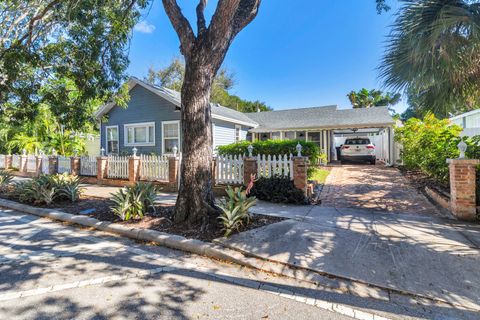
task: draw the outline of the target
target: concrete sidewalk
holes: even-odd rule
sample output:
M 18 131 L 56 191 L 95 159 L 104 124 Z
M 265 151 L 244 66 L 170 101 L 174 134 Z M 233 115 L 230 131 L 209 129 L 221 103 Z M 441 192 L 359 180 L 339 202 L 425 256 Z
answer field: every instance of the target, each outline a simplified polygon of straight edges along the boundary
M 263 258 L 324 273 L 360 281 L 394 290 L 432 298 L 472 309 L 480 310 L 480 226 L 426 216 L 417 216 L 409 214 L 400 214 L 382 213 L 376 210 L 345 208 L 338 209 L 326 207 L 277 205 L 260 202 L 254 211 L 258 213 L 287 217 L 292 219 L 238 234 L 228 239 L 217 239 L 225 246 Z

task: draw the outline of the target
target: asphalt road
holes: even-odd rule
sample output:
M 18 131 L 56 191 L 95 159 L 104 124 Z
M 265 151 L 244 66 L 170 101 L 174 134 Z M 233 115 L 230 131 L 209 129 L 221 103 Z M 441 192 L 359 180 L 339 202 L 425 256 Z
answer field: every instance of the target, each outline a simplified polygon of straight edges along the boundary
M 350 319 L 345 316 L 293 299 L 284 297 L 272 291 L 295 287 L 290 284 L 280 284 L 276 277 L 157 246 L 150 246 L 115 237 L 99 232 L 76 228 L 25 214 L 0 209 L 0 319 L 7 319 L 316 319 Z

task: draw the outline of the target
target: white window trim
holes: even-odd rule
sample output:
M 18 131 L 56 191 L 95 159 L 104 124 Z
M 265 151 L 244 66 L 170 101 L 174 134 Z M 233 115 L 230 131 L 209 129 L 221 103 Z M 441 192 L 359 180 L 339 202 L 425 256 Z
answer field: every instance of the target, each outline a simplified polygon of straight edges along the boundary
M 119 126 L 117 125 L 113 125 L 109 126 L 105 126 L 105 148 L 106 154 L 109 154 L 110 152 L 110 150 L 108 150 L 108 129 L 115 128 L 117 129 L 117 139 L 118 145 L 119 143 L 120 138 L 119 135 Z M 118 146 L 119 152 L 120 150 L 120 146 L 119 144 Z
M 138 123 L 124 124 L 124 146 L 130 146 L 128 147 L 139 146 L 141 147 L 146 146 L 155 146 L 155 130 L 156 130 L 155 126 L 155 122 L 145 122 L 141 123 Z M 153 126 L 153 142 L 128 143 L 128 129 L 131 128 L 138 128 L 147 127 L 145 128 L 151 127 L 149 126 Z M 149 130 L 147 129 L 147 141 L 150 140 L 149 134 Z
M 178 148 L 178 152 L 180 152 L 181 148 L 181 143 L 180 124 L 180 120 L 176 120 L 172 121 L 163 121 L 161 122 L 162 128 L 162 138 L 161 136 L 162 144 L 162 154 L 172 154 L 170 153 L 166 153 L 165 150 L 165 137 L 164 130 L 165 124 L 174 124 L 174 123 L 178 124 L 178 137 L 179 145 L 177 146 Z M 166 138 L 169 139 L 173 139 L 171 138 Z
M 237 124 L 235 125 L 234 136 L 234 140 L 235 142 L 239 142 L 242 141 L 242 126 Z M 238 137 L 238 141 L 237 138 L 237 129 L 239 130 Z

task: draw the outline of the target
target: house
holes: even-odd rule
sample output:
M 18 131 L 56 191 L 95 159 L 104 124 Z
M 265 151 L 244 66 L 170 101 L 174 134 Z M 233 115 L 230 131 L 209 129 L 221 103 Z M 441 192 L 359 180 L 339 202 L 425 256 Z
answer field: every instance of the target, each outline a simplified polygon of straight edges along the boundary
M 142 154 L 172 154 L 174 146 L 180 150 L 181 145 L 180 114 L 180 94 L 175 91 L 152 85 L 135 78 L 131 78 L 128 83 L 130 94 L 130 100 L 127 108 L 121 108 L 112 102 L 102 106 L 95 115 L 100 122 L 101 136 L 101 147 L 109 154 L 131 154 L 134 147 Z M 242 113 L 228 108 L 212 104 L 213 134 L 213 146 L 226 145 L 236 141 L 245 140 L 249 129 L 256 127 L 258 124 Z
M 337 105 L 253 113 L 242 113 L 232 109 L 212 104 L 213 134 L 213 148 L 242 140 L 295 139 L 315 142 L 326 155 L 329 161 L 336 159 L 336 149 L 347 135 L 369 135 L 377 147 L 378 159 L 394 164 L 393 135 L 394 121 L 386 107 L 381 107 L 354 109 L 338 109 Z M 128 83 L 131 97 L 126 110 L 112 103 L 106 104 L 95 114 L 101 123 L 101 146 L 105 149 L 107 154 L 131 154 L 133 146 L 141 153 L 170 154 L 175 146 L 180 150 L 181 145 L 180 114 L 180 94 L 175 91 L 152 85 L 132 77 Z
M 451 122 L 458 125 L 462 127 L 463 129 L 462 135 L 471 137 L 476 135 L 480 135 L 480 108 L 472 111 L 455 116 L 450 118 Z

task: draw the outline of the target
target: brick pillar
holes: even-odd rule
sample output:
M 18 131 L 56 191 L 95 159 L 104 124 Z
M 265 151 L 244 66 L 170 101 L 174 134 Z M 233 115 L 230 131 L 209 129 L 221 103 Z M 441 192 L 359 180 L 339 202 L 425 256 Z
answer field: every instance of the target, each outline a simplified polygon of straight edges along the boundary
M 80 174 L 80 167 L 81 165 L 80 160 L 81 162 L 80 157 L 71 157 L 71 174 L 79 176 Z
M 169 157 L 169 182 L 172 183 L 176 184 L 177 183 L 178 175 L 179 163 L 179 159 L 176 157 Z
M 23 154 L 21 155 L 20 156 L 20 161 L 19 172 L 23 173 L 27 173 L 27 166 L 28 156 Z
M 36 156 L 36 162 L 35 175 L 38 176 L 42 174 L 42 156 Z
M 254 157 L 248 157 L 244 158 L 244 185 L 246 186 L 250 183 L 251 177 L 252 174 L 256 176 L 258 171 L 257 164 L 257 159 Z
M 56 156 L 50 156 L 48 157 L 49 165 L 48 174 L 53 175 L 58 173 L 58 157 Z
M 131 156 L 129 159 L 129 164 L 128 171 L 129 181 L 132 182 L 136 182 L 140 180 L 140 157 L 136 156 Z
M 294 157 L 293 160 L 293 176 L 294 184 L 296 188 L 301 189 L 307 196 L 307 176 L 308 162 L 308 158 L 306 157 Z
M 480 160 L 476 159 L 448 159 L 450 176 L 450 207 L 452 212 L 458 219 L 470 221 L 475 219 L 476 215 L 476 166 L 480 164 Z
M 102 180 L 106 178 L 107 176 L 108 157 L 104 156 L 99 156 L 101 157 L 97 157 L 97 178 L 98 180 Z
M 12 165 L 12 155 L 6 155 L 5 158 L 5 168 L 6 170 L 11 169 Z

